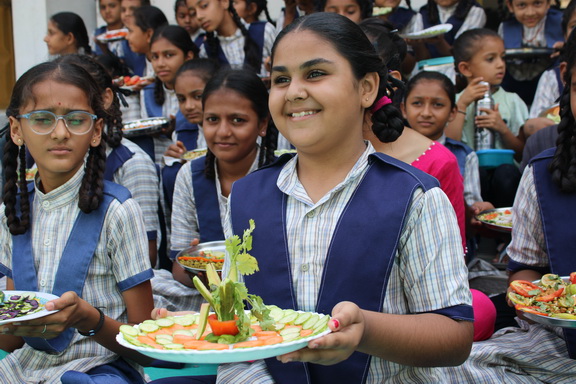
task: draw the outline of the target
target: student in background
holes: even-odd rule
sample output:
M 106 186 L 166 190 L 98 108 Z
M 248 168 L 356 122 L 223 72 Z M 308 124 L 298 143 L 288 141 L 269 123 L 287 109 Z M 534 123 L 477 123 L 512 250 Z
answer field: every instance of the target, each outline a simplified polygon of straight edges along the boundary
M 108 31 L 121 29 L 123 25 L 121 18 L 121 8 L 120 6 L 121 0 L 99 0 L 99 10 L 102 18 L 107 24 L 98 28 L 94 32 L 94 38 Z M 103 54 L 102 44 L 107 51 L 111 52 L 117 56 L 121 53 L 122 40 L 104 43 L 102 43 L 95 39 L 95 45 L 94 54 L 99 55 Z
M 121 324 L 138 323 L 148 318 L 153 304 L 149 280 L 152 275 L 148 256 L 146 235 L 140 208 L 125 188 L 104 180 L 106 134 L 103 130 L 103 119 L 107 114 L 103 107 L 102 92 L 90 74 L 78 65 L 50 61 L 31 68 L 16 82 L 7 112 L 10 122 L 10 137 L 5 147 L 3 166 L 6 176 L 0 230 L 0 271 L 8 277 L 6 289 L 15 290 L 49 292 L 61 297 L 46 303 L 46 310 L 60 310 L 48 316 L 24 322 L 1 325 L 0 348 L 11 353 L 0 361 L 0 376 L 15 382 L 61 382 L 65 384 L 91 381 L 99 375 L 118 383 L 145 383 L 142 367 L 122 359 L 118 355 L 144 362 L 140 356 L 122 347 L 114 340 Z M 38 168 L 35 180 L 26 185 L 24 160 L 27 149 L 31 154 Z
M 451 56 L 451 48 L 456 38 L 466 31 L 471 29 L 484 27 L 486 20 L 486 15 L 482 7 L 474 0 L 428 0 L 427 4 L 421 8 L 417 16 L 416 27 L 416 31 L 431 27 L 435 25 L 445 23 L 452 24 L 453 28 L 448 32 L 437 37 L 419 40 L 407 40 L 408 44 L 412 46 L 414 50 L 416 61 L 432 58 L 440 57 Z
M 134 52 L 131 48 L 127 39 L 122 40 L 121 51 L 117 56 L 122 59 L 135 75 L 143 76 L 146 68 L 146 59 L 145 54 Z M 143 6 L 150 6 L 150 0 L 121 0 L 121 20 L 124 27 L 127 27 L 128 23 L 133 23 L 133 13 L 136 8 Z
M 86 54 L 91 54 L 91 48 L 89 43 L 88 34 L 84 22 L 81 17 L 74 13 L 70 12 L 61 12 L 51 16 L 48 22 L 48 29 L 44 41 L 46 44 L 50 55 L 56 56 L 75 53 Z
M 372 2 L 368 0 L 320 0 L 317 4 L 317 8 L 319 12 L 328 12 L 337 13 L 348 18 L 358 24 L 363 20 L 372 16 L 373 7 L 372 6 Z
M 195 8 L 189 9 L 186 3 L 186 0 L 176 0 L 174 5 L 175 17 L 177 24 L 185 29 L 189 34 L 192 41 L 195 41 L 198 36 L 202 33 L 202 30 L 196 16 Z
M 267 0 L 234 0 L 233 3 L 235 9 L 238 14 L 246 23 L 250 24 L 254 22 L 258 22 L 263 11 L 267 21 L 273 25 L 277 25 L 271 17 L 268 10 L 267 4 Z

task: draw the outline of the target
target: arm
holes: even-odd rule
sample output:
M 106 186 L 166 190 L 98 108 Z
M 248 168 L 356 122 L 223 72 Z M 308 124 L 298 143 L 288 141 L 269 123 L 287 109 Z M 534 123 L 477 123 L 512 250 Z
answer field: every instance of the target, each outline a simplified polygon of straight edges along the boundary
M 460 95 L 456 104 L 458 112 L 453 120 L 447 124 L 445 131 L 446 136 L 458 141 L 462 141 L 462 132 L 465 120 L 467 117 L 466 112 L 469 105 L 470 105 L 483 96 L 486 89 L 486 87 L 478 83 L 484 79 L 481 77 L 471 79 L 468 85 Z
M 485 115 L 475 116 L 475 123 L 477 127 L 489 129 L 499 134 L 502 140 L 504 147 L 515 151 L 515 157 L 517 161 L 521 160 L 522 153 L 524 146 L 524 142 L 517 137 L 508 127 L 508 126 L 503 120 L 499 110 L 499 106 L 497 103 L 494 110 L 486 109 L 479 109 L 485 112 Z

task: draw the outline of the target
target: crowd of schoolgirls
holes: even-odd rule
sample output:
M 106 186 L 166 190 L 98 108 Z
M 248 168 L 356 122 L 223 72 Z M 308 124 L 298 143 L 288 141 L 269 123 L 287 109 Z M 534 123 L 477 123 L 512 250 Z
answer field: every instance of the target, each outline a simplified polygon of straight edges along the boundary
M 548 271 L 566 275 L 575 270 L 569 220 L 576 213 L 573 135 L 576 129 L 572 74 L 576 65 L 575 0 L 562 9 L 548 0 L 505 0 L 503 22 L 492 27 L 490 16 L 475 0 L 431 0 L 417 12 L 395 0 L 287 0 L 275 19 L 269 14 L 265 0 L 176 0 L 174 6 L 175 25 L 147 0 L 98 0 L 103 25 L 90 38 L 81 18 L 67 11 L 51 16 L 45 41 L 52 60 L 33 67 L 17 80 L 6 113 L 10 123 L 4 128 L 2 221 L 0 227 L 0 274 L 7 289 L 48 292 L 61 297 L 45 306 L 60 311 L 42 318 L 0 326 L 0 348 L 11 353 L 0 361 L 0 375 L 21 382 L 107 383 L 144 383 L 143 366 L 157 363 L 115 342 L 119 326 L 186 310 L 198 310 L 201 302 L 188 273 L 174 261 L 178 252 L 192 245 L 241 234 L 251 218 L 257 223 L 253 244 L 261 272 L 244 280 L 250 292 L 284 308 L 330 313 L 332 333 L 309 344 L 308 348 L 272 359 L 220 365 L 217 376 L 169 378 L 166 383 L 421 382 L 570 382 L 576 372 L 573 332 L 526 323 L 521 317 L 511 327 L 494 331 L 496 317 L 502 315 L 487 296 L 468 287 L 466 262 L 472 260 L 486 232 L 474 216 L 493 207 L 515 207 L 512 238 L 497 238 L 508 250 L 510 279 L 535 280 Z M 515 160 L 489 169 L 479 164 L 477 132 L 484 130 L 493 135 L 489 149 L 512 149 Z M 155 134 L 125 138 L 121 129 L 126 121 L 166 116 L 172 123 Z M 511 63 L 506 50 L 551 48 L 544 61 L 525 56 Z M 450 71 L 424 70 L 421 64 L 437 57 L 450 64 Z M 430 38 L 418 34 L 422 29 L 448 23 L 452 30 Z M 107 42 L 95 37 L 125 27 L 126 39 Z M 128 89 L 116 79 L 136 75 L 142 80 Z M 487 92 L 494 99 L 494 108 L 476 108 Z M 182 155 L 197 150 L 206 154 L 187 162 Z

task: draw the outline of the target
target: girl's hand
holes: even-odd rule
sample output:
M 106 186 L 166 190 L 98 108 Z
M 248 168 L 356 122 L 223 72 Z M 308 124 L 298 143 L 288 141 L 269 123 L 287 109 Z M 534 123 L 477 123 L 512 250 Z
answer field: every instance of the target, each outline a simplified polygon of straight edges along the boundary
M 464 110 L 471 104 L 477 100 L 481 99 L 488 88 L 479 82 L 484 81 L 483 77 L 478 77 L 473 79 L 472 79 L 468 85 L 464 90 L 460 96 L 457 103 L 460 110 Z
M 167 317 L 170 316 L 182 316 L 188 314 L 195 314 L 199 312 L 193 311 L 185 311 L 171 312 L 164 308 L 154 308 L 151 314 L 151 318 L 154 320 Z
M 549 56 L 552 58 L 556 58 L 560 56 L 560 54 L 564 47 L 564 42 L 562 41 L 557 41 L 559 42 L 555 42 L 552 47 L 554 50 L 554 52 Z
M 476 116 L 475 119 L 475 125 L 480 128 L 486 128 L 502 134 L 508 129 L 506 124 L 503 120 L 499 112 L 499 104 L 496 104 L 494 110 L 483 108 L 479 109 L 487 114 Z
M 482 225 L 482 222 L 481 222 L 475 218 L 481 212 L 488 210 L 494 209 L 495 207 L 489 202 L 483 201 L 479 201 L 481 202 L 474 202 L 471 207 L 470 207 L 472 211 L 471 224 L 477 226 Z
M 171 144 L 167 149 L 164 155 L 168 157 L 179 158 L 187 151 L 185 146 L 181 141 L 177 141 L 176 144 Z
M 40 318 L 22 322 L 16 322 L 7 324 L 1 328 L 2 333 L 16 336 L 31 337 L 40 337 L 46 339 L 50 339 L 56 337 L 67 329 L 71 327 L 83 330 L 87 330 L 92 329 L 98 323 L 99 317 L 99 313 L 95 308 L 79 297 L 75 292 L 70 291 L 64 293 L 60 298 L 50 301 L 44 306 L 47 311 L 59 310 L 59 312 Z
M 356 304 L 349 302 L 340 302 L 334 308 L 332 312 L 332 318 L 327 325 L 333 332 L 318 339 L 313 340 L 308 343 L 308 347 L 294 352 L 279 356 L 276 358 L 284 363 L 295 361 L 308 362 L 325 365 L 333 365 L 347 359 L 358 347 L 364 335 L 364 318 L 361 310 Z

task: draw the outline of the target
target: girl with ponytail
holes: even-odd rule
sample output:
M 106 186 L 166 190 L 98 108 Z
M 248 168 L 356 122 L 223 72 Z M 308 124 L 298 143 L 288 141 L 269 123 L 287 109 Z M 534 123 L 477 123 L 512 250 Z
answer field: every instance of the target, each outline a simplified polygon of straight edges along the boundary
M 7 289 L 51 293 L 60 297 L 45 304 L 46 310 L 60 310 L 48 316 L 33 320 L 1 325 L 0 348 L 11 353 L 0 361 L 0 377 L 9 377 L 16 382 L 57 381 L 64 383 L 92 381 L 89 376 L 107 374 L 110 380 L 128 383 L 144 383 L 143 372 L 124 361 L 117 354 L 133 359 L 139 356 L 127 352 L 113 339 L 121 324 L 139 322 L 145 320 L 153 306 L 149 280 L 152 276 L 146 245 L 146 235 L 140 209 L 125 188 L 104 180 L 106 160 L 106 136 L 103 125 L 108 113 L 104 106 L 101 89 L 89 73 L 80 65 L 64 62 L 48 62 L 33 67 L 16 82 L 7 111 L 10 135 L 4 149 L 3 165 L 6 181 L 4 188 L 0 232 L 0 273 L 7 275 Z M 25 175 L 25 150 L 30 152 L 38 168 L 35 180 L 27 185 Z
M 282 308 L 331 314 L 329 325 L 332 333 L 310 342 L 306 348 L 270 360 L 220 365 L 218 372 L 218 383 L 256 382 L 297 383 L 332 383 L 339 382 L 368 383 L 426 381 L 441 382 L 443 378 L 434 366 L 459 365 L 466 359 L 473 335 L 471 298 L 458 227 L 452 207 L 434 178 L 408 165 L 375 151 L 362 137 L 364 121 L 370 113 L 374 133 L 381 141 L 394 142 L 404 129 L 401 112 L 389 101 L 394 92 L 387 78 L 388 70 L 361 29 L 346 17 L 332 13 L 315 13 L 296 20 L 280 33 L 272 51 L 272 68 L 269 104 L 272 117 L 279 130 L 296 148 L 296 154 L 285 154 L 270 166 L 255 171 L 234 183 L 229 199 L 226 235 L 241 234 L 251 218 L 255 221 L 251 254 L 258 259 L 259 272 L 243 279 L 249 291 Z M 369 254 L 370 262 L 361 261 Z
M 206 33 L 196 42 L 200 49 L 200 57 L 207 57 L 219 61 L 221 65 L 228 65 L 233 68 L 247 68 L 265 78 L 268 74 L 263 61 L 268 57 L 275 37 L 273 24 L 267 23 L 257 23 L 248 24 L 240 18 L 234 7 L 232 0 L 188 0 L 188 5 L 195 8 L 198 20 Z

